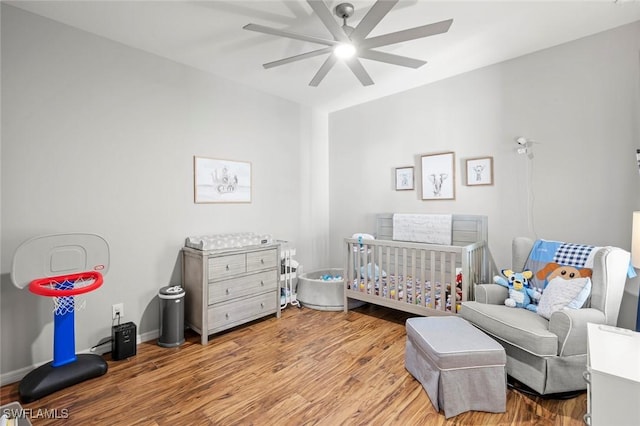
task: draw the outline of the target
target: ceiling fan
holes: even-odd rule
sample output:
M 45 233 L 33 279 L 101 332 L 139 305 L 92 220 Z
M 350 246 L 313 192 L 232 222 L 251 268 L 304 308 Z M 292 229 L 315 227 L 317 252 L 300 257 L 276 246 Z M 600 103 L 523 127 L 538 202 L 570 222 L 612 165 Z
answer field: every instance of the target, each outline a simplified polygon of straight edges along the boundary
M 373 85 L 373 81 L 359 60 L 361 58 L 417 69 L 426 63 L 426 61 L 374 50 L 376 48 L 430 36 L 447 32 L 452 24 L 452 19 L 373 37 L 367 38 L 370 33 L 399 0 L 378 0 L 371 8 L 355 28 L 347 25 L 347 19 L 354 14 L 354 6 L 349 3 L 339 3 L 334 10 L 335 14 L 344 21 L 342 27 L 333 17 L 330 10 L 322 0 L 307 0 L 307 2 L 332 35 L 333 40 L 320 38 L 272 28 L 256 24 L 247 24 L 243 29 L 320 44 L 326 47 L 264 64 L 262 66 L 266 69 L 325 54 L 330 54 L 308 85 L 317 87 L 340 57 L 364 86 Z

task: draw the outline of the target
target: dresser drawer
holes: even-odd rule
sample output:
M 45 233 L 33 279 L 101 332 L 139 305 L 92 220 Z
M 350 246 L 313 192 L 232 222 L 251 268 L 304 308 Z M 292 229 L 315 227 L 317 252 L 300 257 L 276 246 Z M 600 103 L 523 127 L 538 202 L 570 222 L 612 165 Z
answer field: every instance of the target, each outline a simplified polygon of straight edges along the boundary
M 246 253 L 247 271 L 249 272 L 253 271 L 257 271 L 275 267 L 277 264 L 277 249 L 268 250 L 253 252 Z
M 211 304 L 228 301 L 240 297 L 244 297 L 257 294 L 262 292 L 269 291 L 273 292 L 277 286 L 277 271 L 272 270 L 236 278 L 232 278 L 227 280 L 209 283 L 209 294 L 208 303 Z
M 246 255 L 244 254 L 235 254 L 209 258 L 208 263 L 208 272 L 209 280 L 216 280 L 239 274 L 246 272 Z
M 213 333 L 222 330 L 253 320 L 277 311 L 277 299 L 274 292 L 271 292 L 247 298 L 243 298 L 227 303 L 217 304 L 209 307 L 208 312 L 209 333 Z

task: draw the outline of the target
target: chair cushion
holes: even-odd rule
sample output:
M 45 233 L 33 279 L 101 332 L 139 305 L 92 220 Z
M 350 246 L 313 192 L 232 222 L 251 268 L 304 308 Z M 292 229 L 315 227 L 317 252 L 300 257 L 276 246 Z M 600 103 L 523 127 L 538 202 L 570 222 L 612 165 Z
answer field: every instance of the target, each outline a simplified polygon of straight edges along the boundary
M 460 315 L 464 318 L 489 334 L 537 356 L 556 356 L 558 349 L 558 337 L 548 330 L 548 320 L 537 314 L 525 309 L 513 308 L 502 305 L 492 305 L 471 301 L 462 303 Z

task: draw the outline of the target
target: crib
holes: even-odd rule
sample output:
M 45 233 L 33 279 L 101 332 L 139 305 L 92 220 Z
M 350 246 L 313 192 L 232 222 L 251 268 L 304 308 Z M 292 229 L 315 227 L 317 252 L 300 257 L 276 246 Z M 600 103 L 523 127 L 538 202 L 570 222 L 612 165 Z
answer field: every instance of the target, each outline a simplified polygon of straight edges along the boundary
M 393 214 L 381 214 L 376 217 L 376 239 L 344 238 L 344 270 L 345 274 L 344 295 L 344 311 L 348 312 L 350 299 L 371 303 L 423 316 L 444 315 L 453 315 L 457 313 L 462 302 L 474 299 L 474 284 L 491 282 L 497 270 L 487 246 L 487 216 L 469 215 L 451 215 L 451 245 L 397 241 L 393 240 Z

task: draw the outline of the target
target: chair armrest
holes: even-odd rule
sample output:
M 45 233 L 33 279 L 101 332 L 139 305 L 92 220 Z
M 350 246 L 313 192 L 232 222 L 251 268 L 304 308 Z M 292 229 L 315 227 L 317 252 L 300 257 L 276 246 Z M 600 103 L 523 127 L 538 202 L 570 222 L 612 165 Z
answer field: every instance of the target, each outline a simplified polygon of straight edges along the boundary
M 593 308 L 583 308 L 581 309 L 564 309 L 553 313 L 549 321 L 549 331 L 558 336 L 558 355 L 563 356 L 587 354 L 587 323 L 606 324 L 606 318 L 603 312 Z
M 502 305 L 509 295 L 508 289 L 507 288 L 497 284 L 477 284 L 474 289 L 475 295 L 475 300 L 478 302 L 487 304 Z

